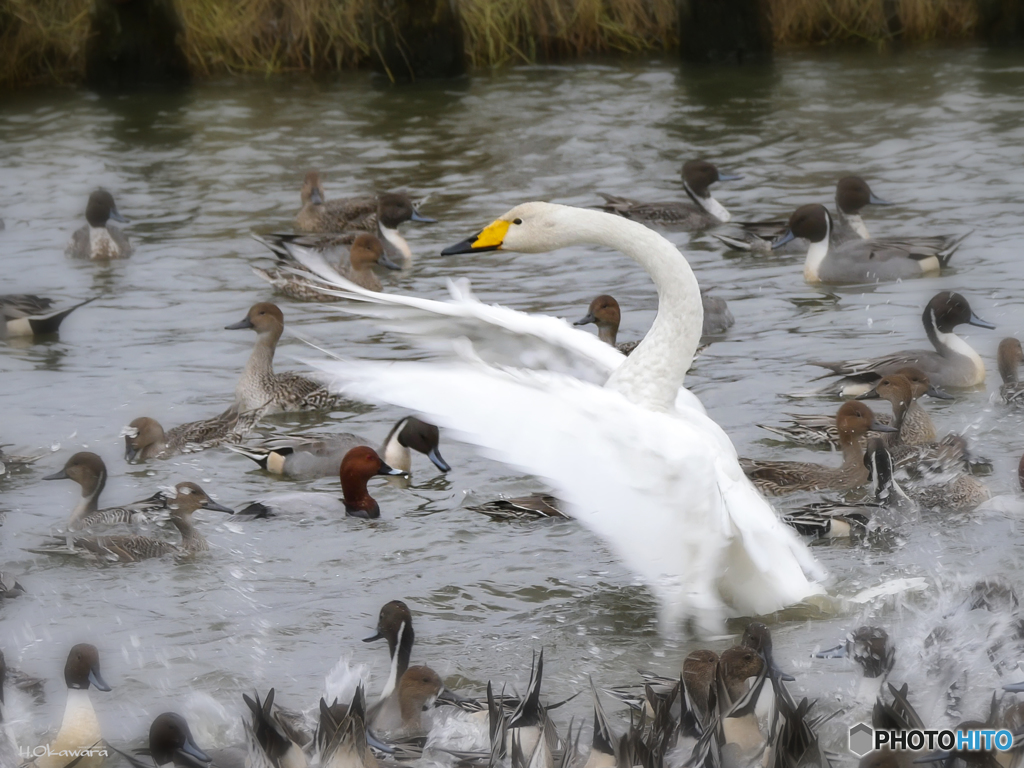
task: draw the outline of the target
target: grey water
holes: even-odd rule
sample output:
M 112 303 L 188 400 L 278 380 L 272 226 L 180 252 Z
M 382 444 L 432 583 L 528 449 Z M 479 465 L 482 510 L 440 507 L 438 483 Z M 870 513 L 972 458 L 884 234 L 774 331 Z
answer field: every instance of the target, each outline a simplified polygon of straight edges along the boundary
M 801 257 L 760 258 L 728 253 L 710 236 L 671 232 L 704 286 L 728 300 L 737 324 L 700 356 L 687 382 L 745 456 L 840 461 L 838 456 L 773 444 L 755 423 L 779 421 L 785 412 L 834 412 L 838 401 L 788 397 L 812 388 L 809 360 L 853 358 L 927 345 L 919 315 L 937 290 L 959 290 L 997 330 L 961 329 L 987 363 L 988 383 L 949 402 L 926 401 L 941 432 L 962 430 L 994 469 L 985 480 L 998 500 L 987 514 L 924 517 L 891 549 L 816 545 L 813 551 L 831 573 L 830 592 L 848 596 L 892 578 L 924 577 L 926 591 L 809 618 L 806 613 L 783 616 L 773 625 L 778 662 L 796 676 L 795 693 L 818 698 L 820 711 L 857 706 L 853 663 L 809 658 L 864 622 L 884 626 L 898 643 L 896 679 L 907 679 L 935 725 L 951 717 L 940 682 L 928 672 L 926 637 L 979 577 L 1021 586 L 1016 464 L 1024 448 L 1024 415 L 997 403 L 996 344 L 1024 328 L 1021 200 L 1024 196 L 1024 55 L 963 48 L 873 54 L 790 54 L 761 69 L 682 70 L 668 58 L 516 68 L 452 83 L 388 89 L 359 72 L 327 80 L 233 79 L 203 83 L 186 92 L 110 99 L 72 88 L 6 95 L 0 103 L 1 292 L 35 292 L 66 303 L 99 297 L 66 320 L 58 339 L 0 345 L 0 442 L 48 454 L 29 470 L 0 477 L 0 566 L 19 575 L 29 594 L 0 605 L 0 645 L 10 665 L 47 678 L 47 704 L 26 706 L 20 733 L 39 737 L 61 717 L 66 650 L 77 641 L 97 644 L 112 692 L 92 694 L 106 735 L 114 743 L 138 740 L 155 714 L 173 708 L 191 719 L 204 748 L 240 738 L 241 693 L 276 687 L 279 701 L 295 708 L 315 707 L 327 673 L 342 655 L 370 666 L 376 691 L 388 675 L 384 644 L 364 645 L 383 603 L 401 598 L 413 609 L 417 639 L 413 662 L 429 664 L 462 693 L 480 694 L 489 679 L 525 687 L 532 652 L 545 648 L 547 698 L 557 700 L 586 687 L 588 674 L 602 685 L 635 683 L 637 667 L 672 675 L 695 646 L 728 647 L 736 638 L 702 642 L 658 632 L 655 601 L 602 542 L 571 521 L 502 525 L 466 509 L 465 502 L 538 490 L 542 486 L 442 434 L 442 453 L 454 469 L 445 476 L 417 455 L 412 488 L 371 483 L 383 515 L 374 523 L 325 515 L 241 523 L 215 511 L 197 515 L 212 552 L 185 564 L 168 559 L 100 566 L 26 553 L 65 522 L 79 490 L 71 481 L 41 482 L 77 450 L 99 452 L 110 470 L 104 505 L 132 501 L 190 479 L 235 509 L 267 493 L 298 488 L 339 496 L 337 479 L 298 483 L 270 478 L 241 456 L 219 449 L 139 466 L 125 465 L 121 429 L 143 414 L 170 426 L 215 414 L 227 406 L 254 339 L 252 332 L 223 330 L 257 301 L 277 300 L 291 329 L 348 358 L 410 359 L 426 356 L 409 341 L 330 305 L 302 304 L 277 296 L 249 270 L 272 260 L 249 233 L 289 230 L 306 169 L 321 169 L 329 197 L 406 188 L 439 223 L 403 227 L 417 260 L 409 270 L 384 276 L 386 291 L 444 299 L 446 279 L 467 277 L 482 300 L 571 319 L 582 318 L 592 297 L 611 292 L 623 307 L 622 341 L 641 337 L 653 319 L 657 298 L 647 274 L 619 254 L 574 248 L 547 254 L 437 255 L 519 202 L 536 199 L 596 206 L 599 190 L 650 201 L 684 199 L 678 169 L 687 158 L 707 158 L 745 179 L 717 185 L 713 192 L 738 221 L 785 217 L 800 203 L 831 202 L 837 178 L 856 172 L 896 206 L 864 212 L 875 234 L 972 232 L 943 276 L 869 287 L 817 288 L 803 282 Z M 69 261 L 62 251 L 97 185 L 113 191 L 137 253 L 110 265 Z M 260 429 L 266 433 L 357 431 L 376 446 L 402 412 L 367 406 L 326 415 L 271 417 Z M 1022 675 L 1009 666 L 997 673 L 965 648 L 986 638 L 974 618 L 958 621 L 958 659 L 977 697 L 960 702 L 964 717 L 983 717 L 993 685 Z M 285 332 L 276 367 L 297 370 L 318 353 Z M 557 721 L 590 717 L 586 694 L 557 712 Z M 836 719 L 830 738 L 838 748 L 852 714 Z M 780 502 L 780 510 L 818 497 L 806 495 Z

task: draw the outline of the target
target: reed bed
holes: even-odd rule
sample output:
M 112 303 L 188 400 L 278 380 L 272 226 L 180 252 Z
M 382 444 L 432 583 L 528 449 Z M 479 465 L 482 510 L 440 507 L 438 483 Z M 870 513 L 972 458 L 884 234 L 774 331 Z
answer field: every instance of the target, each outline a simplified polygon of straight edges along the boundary
M 184 46 L 192 73 L 198 77 L 241 72 L 323 72 L 362 66 L 369 61 L 370 51 L 365 18 L 370 0 L 175 0 L 185 31 Z M 600 53 L 627 53 L 671 49 L 676 43 L 675 0 L 457 0 L 461 11 L 467 55 L 473 67 L 482 68 Z M 966 39 L 973 35 L 977 22 L 977 0 L 768 0 L 776 46 L 785 47 L 854 42 L 880 43 L 896 39 L 911 41 Z M 0 88 L 82 80 L 91 0 L 0 0 Z

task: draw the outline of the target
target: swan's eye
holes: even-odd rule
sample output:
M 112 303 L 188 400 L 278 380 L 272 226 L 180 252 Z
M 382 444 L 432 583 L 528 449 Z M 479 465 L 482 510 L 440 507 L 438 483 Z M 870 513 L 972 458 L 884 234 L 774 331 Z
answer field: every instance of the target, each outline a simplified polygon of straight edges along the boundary
M 520 218 L 515 218 L 512 223 L 515 225 L 521 225 L 522 223 L 522 219 Z

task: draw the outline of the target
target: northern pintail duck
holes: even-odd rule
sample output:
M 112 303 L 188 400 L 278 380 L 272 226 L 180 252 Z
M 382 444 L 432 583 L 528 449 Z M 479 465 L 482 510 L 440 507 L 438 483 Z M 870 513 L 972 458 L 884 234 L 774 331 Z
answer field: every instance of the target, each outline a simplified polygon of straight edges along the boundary
M 364 638 L 363 642 L 369 643 L 386 638 L 390 656 L 390 669 L 388 679 L 377 701 L 377 705 L 381 705 L 393 697 L 397 690 L 399 682 L 409 668 L 412 650 L 415 640 L 411 611 L 403 601 L 394 600 L 385 604 L 380 610 L 374 635 Z
M 957 326 L 967 324 L 988 329 L 996 327 L 976 316 L 966 298 L 957 293 L 944 291 L 935 295 L 925 307 L 922 318 L 926 334 L 935 350 L 906 350 L 875 358 L 835 362 L 812 362 L 812 364 L 831 370 L 823 376 L 842 376 L 840 380 L 826 388 L 822 392 L 853 396 L 863 394 L 880 378 L 908 366 L 916 367 L 925 373 L 935 387 L 970 388 L 985 382 L 985 366 L 978 353 L 953 332 Z
M 302 436 L 269 438 L 253 446 L 231 445 L 230 449 L 253 460 L 263 469 L 274 474 L 303 479 L 331 476 L 338 472 L 342 459 L 351 449 L 369 443 L 362 437 L 348 432 L 333 436 L 319 437 Z M 426 455 L 440 471 L 447 472 L 451 469 L 439 452 L 439 428 L 409 415 L 399 420 L 387 435 L 379 452 L 385 463 L 400 472 L 411 473 L 413 450 Z
M 347 280 L 370 291 L 381 291 L 383 286 L 373 269 L 374 264 L 395 270 L 402 268 L 389 259 L 380 240 L 372 234 L 361 233 L 354 238 L 346 260 L 339 262 L 338 273 Z M 305 277 L 300 272 L 309 272 L 300 263 L 290 256 L 288 249 L 284 246 L 283 251 L 289 254 L 287 259 L 279 257 L 279 266 L 268 270 L 253 267 L 254 273 L 275 287 L 278 292 L 295 299 L 303 301 L 334 302 L 339 301 L 339 297 L 321 291 L 322 281 L 311 277 Z
M 104 561 L 133 562 L 171 554 L 183 557 L 210 550 L 208 543 L 194 525 L 193 514 L 198 508 L 234 514 L 233 510 L 216 502 L 197 484 L 190 482 L 182 482 L 175 487 L 176 495 L 167 501 L 171 521 L 181 535 L 181 545 L 141 535 L 124 535 L 72 538 L 68 540 L 66 548 L 37 549 L 29 551 L 45 554 L 71 554 L 90 555 Z
M 156 420 L 148 417 L 135 418 L 122 432 L 125 440 L 125 460 L 129 464 L 186 453 L 191 453 L 244 439 L 255 427 L 264 413 L 263 408 L 240 413 L 238 407 L 234 405 L 213 418 L 183 424 L 166 431 Z
M 227 326 L 226 329 L 252 329 L 259 335 L 236 390 L 236 406 L 242 411 L 265 409 L 264 413 L 271 414 L 286 412 L 329 409 L 338 405 L 343 399 L 330 393 L 324 385 L 293 372 L 275 373 L 273 366 L 273 358 L 284 327 L 283 313 L 276 305 L 268 302 L 261 302 L 252 306 L 243 320 Z
M 933 422 L 927 412 L 916 401 L 924 395 L 941 399 L 953 399 L 950 395 L 931 385 L 927 376 L 917 368 L 905 367 L 896 372 L 910 381 L 913 388 L 913 399 L 905 414 L 898 438 L 903 444 L 915 444 L 934 441 L 937 437 Z M 839 447 L 839 438 L 834 417 L 822 414 L 806 415 L 789 413 L 789 422 L 782 425 L 756 424 L 761 428 L 773 433 L 791 442 L 803 445 Z M 880 424 L 892 424 L 892 418 L 887 414 L 875 414 Z M 859 397 L 866 399 L 874 390 Z M 887 438 L 891 442 L 893 436 L 888 434 Z
M 496 520 L 524 520 L 550 518 L 565 518 L 569 517 L 561 510 L 559 500 L 550 494 L 533 494 L 527 496 L 498 499 L 471 506 L 469 508 L 487 515 Z
M 357 446 L 346 453 L 340 464 L 339 473 L 343 495 L 339 505 L 339 499 L 320 493 L 305 493 L 283 494 L 278 497 L 270 497 L 254 502 L 241 511 L 239 515 L 261 518 L 292 512 L 304 512 L 312 510 L 331 511 L 344 511 L 345 516 L 369 519 L 380 518 L 380 507 L 367 490 L 367 481 L 378 475 L 392 476 L 405 475 L 403 471 L 391 467 L 384 462 L 373 449 L 366 446 Z
M 1024 351 L 1019 340 L 1014 337 L 1007 337 L 1000 342 L 997 353 L 998 368 L 1002 381 L 1000 388 L 1000 396 L 1003 402 L 1009 404 L 1017 404 L 1024 403 L 1024 388 L 1018 379 L 1018 370 L 1020 365 L 1024 360 Z
M 685 162 L 682 169 L 683 186 L 690 200 L 686 202 L 666 202 L 644 203 L 603 193 L 598 193 L 606 200 L 602 210 L 640 222 L 660 224 L 694 230 L 703 229 L 728 222 L 731 218 L 730 213 L 710 194 L 709 187 L 716 182 L 742 179 L 741 175 L 721 173 L 714 164 L 703 160 L 693 160 Z
M 347 292 L 370 305 L 367 312 L 387 316 L 415 306 L 415 318 L 432 320 L 431 340 L 459 338 L 459 359 L 432 363 L 351 361 L 317 364 L 331 375 L 335 388 L 357 397 L 401 406 L 459 430 L 461 437 L 496 457 L 546 480 L 566 503 L 566 512 L 606 539 L 659 597 L 665 622 L 687 619 L 706 630 L 719 629 L 724 616 L 764 614 L 822 590 L 812 581 L 823 573 L 795 533 L 781 522 L 764 498 L 741 477 L 733 443 L 683 384 L 701 336 L 700 289 L 686 258 L 666 238 L 642 224 L 598 211 L 534 202 L 516 206 L 471 238 L 443 250 L 443 255 L 499 250 L 539 253 L 576 244 L 595 244 L 622 251 L 643 266 L 657 283 L 659 311 L 645 340 L 626 358 L 599 340 L 555 320 L 505 312 L 472 301 L 430 302 L 408 298 L 400 302 L 368 292 Z M 615 427 L 585 445 L 587 460 L 581 463 L 580 442 L 569 435 L 592 432 L 596 412 L 604 425 Z M 497 323 L 476 319 L 485 314 L 516 315 L 517 327 L 504 326 L 497 340 L 489 334 Z M 728 555 L 710 572 L 699 554 L 705 547 Z M 660 458 L 647 462 L 642 480 L 628 469 L 637 453 Z M 611 368 L 593 384 L 588 376 L 606 357 Z M 523 431 L 546 435 L 540 452 L 535 441 L 522 442 Z M 674 445 L 682 453 L 671 458 L 654 446 Z M 685 525 L 679 523 L 679 497 L 692 500 L 683 511 Z M 464 338 L 471 339 L 475 360 L 467 360 Z M 624 504 L 635 512 L 623 518 Z M 757 553 L 746 549 L 757 539 Z
M 135 754 L 146 754 L 150 759 L 146 762 L 113 746 L 117 752 L 135 768 L 223 768 L 219 762 L 211 766 L 212 758 L 196 744 L 187 721 L 181 715 L 171 712 L 165 712 L 155 717 L 149 729 L 148 753 L 141 750 Z
M 813 463 L 786 461 L 773 461 L 741 459 L 740 464 L 746 474 L 758 489 L 769 495 L 782 495 L 797 491 L 822 490 L 848 490 L 860 487 L 868 481 L 869 474 L 864 462 L 866 436 L 869 431 L 884 432 L 896 432 L 894 427 L 878 423 L 872 411 L 864 403 L 851 401 L 843 404 L 838 411 L 836 419 L 844 461 L 840 467 L 835 468 Z
M 271 689 L 262 701 L 257 693 L 253 699 L 243 693 L 243 699 L 251 713 L 251 719 L 247 720 L 243 719 L 246 747 L 246 754 L 245 768 L 306 768 L 309 762 L 305 753 L 288 725 L 274 708 L 275 690 Z M 325 760 L 319 765 L 334 768 L 337 764 Z
M 783 520 L 803 535 L 819 538 L 837 539 L 863 535 L 873 528 L 885 526 L 886 513 L 896 511 L 910 499 L 894 479 L 895 463 L 892 456 L 882 440 L 872 439 L 869 443 L 864 459 L 872 489 L 872 500 L 855 504 L 842 501 L 829 500 L 811 503 L 784 515 Z
M 6 475 L 10 470 L 22 468 L 38 461 L 45 454 L 27 455 L 21 455 L 4 453 L 3 446 L 0 446 L 0 476 Z
M 33 768 L 65 768 L 76 754 L 81 758 L 74 762 L 75 768 L 99 768 L 107 763 L 106 751 L 99 722 L 89 696 L 89 687 L 108 693 L 111 689 L 101 676 L 99 654 L 95 646 L 88 644 L 77 644 L 70 650 L 64 670 L 64 676 L 67 689 L 67 698 L 63 718 L 56 737 L 49 745 L 48 753 L 29 763 Z
M 297 228 L 308 233 L 338 233 L 354 230 L 379 233 L 408 257 L 408 246 L 398 233 L 398 228 L 403 222 L 436 223 L 434 219 L 421 215 L 407 194 L 393 192 L 350 198 L 325 199 L 318 173 L 313 170 L 306 175 L 301 196 L 303 205 L 295 219 Z
M 68 530 L 74 531 L 98 525 L 128 524 L 150 517 L 156 512 L 167 508 L 167 496 L 161 491 L 148 498 L 122 506 L 99 509 L 98 504 L 99 498 L 106 485 L 108 474 L 103 459 L 93 452 L 79 452 L 69 458 L 62 469 L 41 479 L 46 480 L 71 479 L 81 486 L 81 498 L 72 511 L 68 524 Z
M 773 243 L 773 248 L 778 248 L 798 237 L 806 239 L 809 243 L 803 271 L 805 280 L 810 283 L 849 284 L 894 281 L 937 274 L 947 265 L 952 252 L 948 251 L 937 252 L 932 249 L 915 249 L 900 245 L 871 240 L 853 239 L 837 244 L 831 240 L 832 219 L 826 208 L 817 203 L 799 207 L 792 215 L 786 232 Z
M 57 333 L 62 322 L 74 310 L 96 299 L 91 298 L 59 311 L 49 311 L 53 302 L 51 299 L 29 294 L 9 294 L 0 296 L 0 340 L 8 338 L 37 336 Z
M 627 356 L 639 345 L 639 341 L 617 343 L 617 335 L 621 319 L 621 310 L 616 298 L 606 294 L 593 299 L 585 316 L 572 324 L 578 326 L 594 323 L 597 327 L 599 338 L 617 349 Z M 702 337 L 722 334 L 736 322 L 729 309 L 726 301 L 720 297 L 710 296 L 701 290 L 701 299 L 704 312 L 702 330 Z
M 854 239 L 868 239 L 870 235 L 860 215 L 862 210 L 869 205 L 888 206 L 893 204 L 876 196 L 865 180 L 857 176 L 846 176 L 837 182 L 835 195 L 836 215 L 831 235 L 833 246 Z M 772 242 L 782 237 L 788 228 L 788 220 L 772 220 L 759 222 L 740 222 L 734 223 L 745 232 L 742 239 L 716 234 L 716 238 L 736 250 L 767 254 L 772 252 Z M 776 252 L 793 253 L 805 253 L 810 244 L 805 238 L 799 237 L 778 248 Z
M 884 629 L 874 626 L 862 626 L 848 633 L 842 644 L 813 654 L 817 658 L 850 658 L 860 666 L 866 679 L 879 680 L 879 686 L 890 673 L 895 663 L 895 647 Z
M 18 582 L 16 574 L 6 571 L 0 571 L 0 599 L 14 598 L 25 594 L 25 588 Z
M 109 219 L 124 223 L 128 222 L 118 211 L 112 195 L 104 190 L 96 190 L 90 194 L 86 210 L 87 225 L 75 231 L 65 250 L 66 255 L 73 258 L 104 260 L 127 258 L 134 252 L 128 239 L 118 228 L 108 224 Z
M 962 469 L 952 472 L 952 478 L 947 472 L 939 483 L 911 487 L 908 491 L 909 496 L 922 507 L 944 511 L 965 512 L 972 510 L 991 497 L 991 493 L 984 483 Z

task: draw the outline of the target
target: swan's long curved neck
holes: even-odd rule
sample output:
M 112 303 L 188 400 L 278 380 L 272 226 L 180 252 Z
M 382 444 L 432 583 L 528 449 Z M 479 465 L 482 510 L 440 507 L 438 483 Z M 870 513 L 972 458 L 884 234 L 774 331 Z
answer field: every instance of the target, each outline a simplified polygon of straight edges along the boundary
M 606 386 L 621 393 L 636 404 L 656 410 L 671 410 L 698 346 L 703 322 L 703 309 L 697 280 L 684 255 L 665 238 L 643 225 L 608 213 L 572 209 L 574 213 L 574 228 L 579 242 L 601 245 L 621 251 L 642 266 L 654 281 L 659 298 L 658 311 L 651 329 L 637 347 L 609 378 Z

